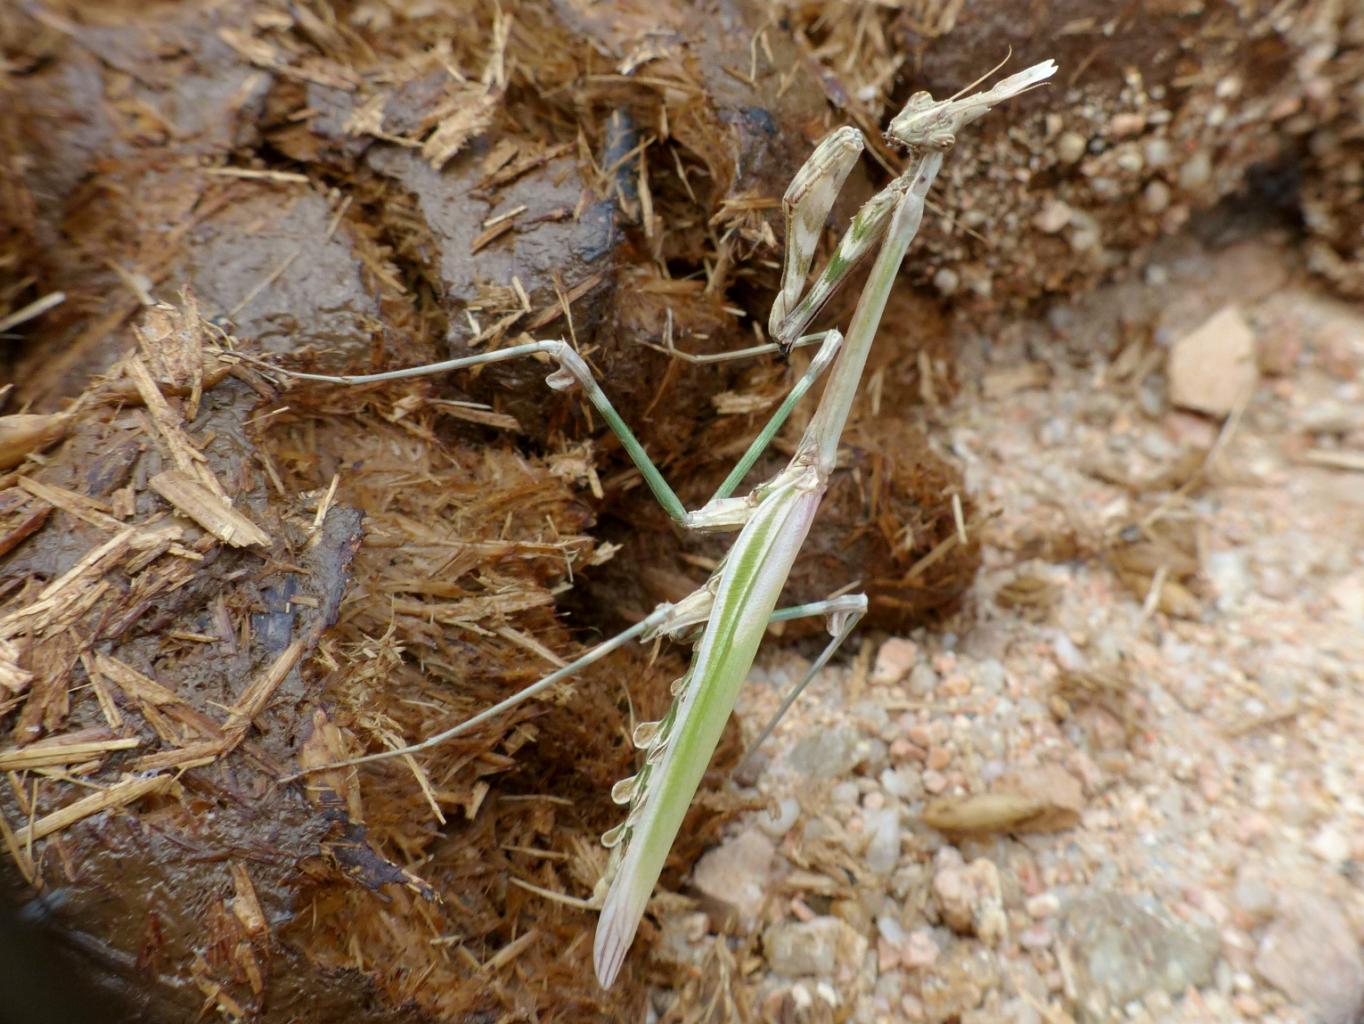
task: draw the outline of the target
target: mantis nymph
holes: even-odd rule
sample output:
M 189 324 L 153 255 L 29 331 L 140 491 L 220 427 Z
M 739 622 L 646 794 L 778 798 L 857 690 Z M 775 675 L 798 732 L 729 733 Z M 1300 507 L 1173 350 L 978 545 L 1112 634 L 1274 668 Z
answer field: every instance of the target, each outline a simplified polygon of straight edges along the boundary
M 362 376 L 332 376 L 276 371 L 311 380 L 359 384 L 442 372 L 527 356 L 548 356 L 559 365 L 546 381 L 555 390 L 578 386 L 616 434 L 655 497 L 678 524 L 688 530 L 739 530 L 731 549 L 703 587 L 675 604 L 661 605 L 639 623 L 510 698 L 459 725 L 415 745 L 341 763 L 358 764 L 433 748 L 553 685 L 632 640 L 691 638 L 701 624 L 689 670 L 673 686 L 674 703 L 661 721 L 637 725 L 632 739 L 645 756 L 639 773 L 614 785 L 611 797 L 628 808 L 624 821 L 602 837 L 612 856 L 596 894 L 602 899 L 593 957 L 599 982 L 609 988 L 618 974 L 668 854 L 770 622 L 805 616 L 827 616 L 831 640 L 781 705 L 778 717 L 830 658 L 867 609 L 866 596 L 854 594 L 778 611 L 774 608 L 835 469 L 838 448 L 892 285 L 921 221 L 926 197 L 958 132 L 999 103 L 1034 87 L 1056 73 L 1055 63 L 1046 60 L 978 93 L 936 102 L 927 92 L 916 93 L 890 124 L 885 139 L 909 151 L 908 168 L 860 209 L 822 273 L 803 291 L 826 217 L 865 144 L 858 129 L 843 127 L 824 139 L 794 178 L 782 201 L 787 234 L 782 283 L 769 322 L 770 350 L 817 345 L 811 364 L 710 501 L 696 511 L 686 509 L 609 401 L 580 356 L 564 341 L 538 341 L 422 367 Z M 732 495 L 800 399 L 826 369 L 831 373 L 819 406 L 786 468 L 741 498 Z M 876 250 L 876 258 L 845 335 L 834 329 L 807 336 L 802 333 L 856 263 Z

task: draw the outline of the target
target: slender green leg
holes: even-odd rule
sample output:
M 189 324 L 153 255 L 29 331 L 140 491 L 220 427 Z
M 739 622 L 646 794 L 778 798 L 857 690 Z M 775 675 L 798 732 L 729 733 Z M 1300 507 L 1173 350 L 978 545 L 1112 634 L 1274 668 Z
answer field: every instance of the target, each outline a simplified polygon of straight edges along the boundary
M 341 762 L 313 767 L 281 778 L 280 782 L 286 782 L 314 772 L 379 761 L 429 750 L 468 731 L 544 691 L 555 684 L 579 672 L 630 641 L 650 632 L 664 627 L 673 611 L 673 606 L 664 604 L 658 607 L 647 617 L 628 629 L 601 643 L 580 657 L 495 705 L 452 727 L 417 743 L 397 749 L 367 755 Z
M 782 621 L 805 616 L 828 614 L 831 639 L 798 683 L 792 688 L 779 707 L 747 749 L 736 767 L 735 772 L 743 768 L 759 747 L 770 735 L 785 714 L 807 686 L 826 665 L 866 612 L 867 602 L 865 595 L 850 595 L 812 604 L 779 610 L 773 614 L 770 621 Z
M 717 517 L 715 509 L 688 511 L 599 385 L 585 361 L 567 344 L 560 340 L 525 343 L 499 350 L 410 368 L 360 375 L 328 375 L 288 370 L 244 356 L 238 358 L 295 379 L 352 385 L 418 377 L 537 355 L 548 355 L 556 360 L 560 367 L 546 378 L 546 383 L 558 391 L 580 386 L 585 396 L 614 432 L 656 499 L 672 519 L 687 529 L 722 529 L 743 526 L 752 510 L 747 501 L 726 505 Z M 827 331 L 800 340 L 802 344 L 819 344 L 820 348 L 808 368 L 711 501 L 731 495 L 790 414 L 795 405 L 834 359 L 843 336 L 836 331 Z
M 823 332 L 802 337 L 787 346 L 774 342 L 765 343 L 735 350 L 713 353 L 693 353 L 677 348 L 673 342 L 671 331 L 671 315 L 669 315 L 669 325 L 662 344 L 641 340 L 644 346 L 695 365 L 706 365 L 743 359 L 764 355 L 788 352 L 792 349 L 821 343 L 823 339 Z
M 796 344 L 808 344 L 818 340 L 820 347 L 809 367 L 795 383 L 785 399 L 711 498 L 711 502 L 730 497 L 789 417 L 796 405 L 834 358 L 843 340 L 842 334 L 835 329 L 800 338 Z
M 550 687 L 576 674 L 632 640 L 663 634 L 682 625 L 681 619 L 694 617 L 697 610 L 691 600 L 685 600 L 676 605 L 662 604 L 640 622 L 594 647 L 583 655 L 509 697 L 460 723 L 417 743 L 336 763 L 321 765 L 281 778 L 281 782 L 291 781 L 304 775 L 335 768 L 375 762 L 426 751 L 457 737 L 545 691 Z M 833 622 L 837 616 L 853 616 L 853 623 L 865 611 L 865 598 L 860 595 L 846 595 L 825 601 L 775 611 L 769 621 L 776 622 L 799 617 L 828 614 Z M 694 595 L 703 604 L 707 591 L 703 589 Z
M 567 344 L 561 340 L 526 343 L 495 351 L 410 368 L 363 375 L 327 375 L 294 371 L 271 366 L 271 370 L 299 379 L 332 383 L 351 384 L 374 383 L 430 375 L 542 354 L 552 356 L 560 366 L 546 378 L 546 383 L 556 390 L 567 390 L 576 384 L 582 388 L 587 398 L 617 436 L 653 494 L 671 518 L 684 526 L 688 525 L 689 512 L 654 464 L 641 444 L 602 391 L 584 360 Z

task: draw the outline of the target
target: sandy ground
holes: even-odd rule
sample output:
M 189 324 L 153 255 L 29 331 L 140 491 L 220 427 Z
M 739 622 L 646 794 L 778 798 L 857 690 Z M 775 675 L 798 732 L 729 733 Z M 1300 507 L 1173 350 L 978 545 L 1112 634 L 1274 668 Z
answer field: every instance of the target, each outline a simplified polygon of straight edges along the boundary
M 1272 232 L 1220 247 L 1185 238 L 1163 245 L 1131 280 L 1032 321 L 982 329 L 959 323 L 959 395 L 927 415 L 927 432 L 966 467 L 970 489 L 998 515 L 987 525 L 985 566 L 960 617 L 907 638 L 862 636 L 860 653 L 819 677 L 744 777 L 769 807 L 742 819 L 694 871 L 697 906 L 665 917 L 665 953 L 706 966 L 718 928 L 740 936 L 734 968 L 751 983 L 753 1006 L 767 1020 L 1354 1022 L 1364 1007 L 1364 902 L 1358 866 L 1364 854 L 1364 477 L 1357 460 L 1364 438 L 1364 317 L 1301 284 L 1294 252 Z M 1166 350 L 1230 303 L 1253 336 L 1259 381 L 1226 418 L 1171 407 Z M 740 705 L 746 729 L 754 733 L 807 661 L 781 653 L 761 664 Z M 945 835 L 922 820 L 935 808 L 977 829 Z M 1212 390 L 1236 367 L 1209 365 L 1185 385 Z

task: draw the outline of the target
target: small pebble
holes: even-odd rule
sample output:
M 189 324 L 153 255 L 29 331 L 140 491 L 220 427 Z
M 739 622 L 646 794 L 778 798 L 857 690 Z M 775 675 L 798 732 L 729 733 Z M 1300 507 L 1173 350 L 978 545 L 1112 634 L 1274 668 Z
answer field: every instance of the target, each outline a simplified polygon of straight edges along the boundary
M 1007 675 L 1003 664 L 997 658 L 989 658 L 980 662 L 975 674 L 977 684 L 986 692 L 996 696 L 1004 691 Z
M 1135 174 L 1143 169 L 1144 163 L 1141 151 L 1135 144 L 1129 143 L 1117 149 L 1115 157 L 1115 161 L 1119 169 L 1128 174 Z
M 899 809 L 893 806 L 868 814 L 868 823 L 871 836 L 864 857 L 868 869 L 875 874 L 883 876 L 888 875 L 896 868 L 900 858 L 902 829 L 899 819 Z
M 816 729 L 803 736 L 791 749 L 786 758 L 789 765 L 796 771 L 817 779 L 830 779 L 845 775 L 861 761 L 865 752 L 859 730 L 849 723 L 841 723 L 831 728 Z
M 778 801 L 775 807 L 758 816 L 758 827 L 773 839 L 779 839 L 786 834 L 799 818 L 800 812 L 799 802 L 793 797 L 786 797 Z
M 928 770 L 923 773 L 922 780 L 924 788 L 928 793 L 935 795 L 941 794 L 947 787 L 947 779 L 940 772 Z
M 1094 890 L 1068 906 L 1064 926 L 1067 953 L 1073 965 L 1070 983 L 1077 993 L 1077 1005 L 1086 1020 L 1108 1020 L 1121 1007 L 1156 990 L 1179 994 L 1190 986 L 1201 987 L 1210 984 L 1221 945 L 1216 930 L 1188 923 L 1131 895 Z
M 1238 307 L 1228 306 L 1176 341 L 1170 350 L 1167 370 L 1169 397 L 1172 404 L 1216 416 L 1228 415 L 1255 385 L 1258 377 L 1255 336 Z
M 1159 214 L 1169 207 L 1171 196 L 1170 188 L 1164 182 L 1157 179 L 1149 182 L 1144 191 L 1143 196 L 1144 206 L 1150 214 Z
M 932 885 L 943 919 L 954 931 L 964 935 L 975 935 L 988 945 L 993 946 L 1006 936 L 1008 930 L 998 869 L 992 861 L 982 857 L 966 865 L 960 863 L 961 859 L 950 846 L 938 854 L 938 865 Z
M 1114 115 L 1110 122 L 1109 129 L 1111 134 L 1117 137 L 1128 137 L 1139 133 L 1146 127 L 1146 118 L 1144 114 L 1136 112 L 1124 112 Z
M 933 740 L 931 731 L 928 725 L 921 723 L 916 723 L 906 730 L 906 738 L 918 746 L 926 749 L 932 745 Z
M 1264 932 L 1254 963 L 1256 973 L 1285 994 L 1292 1002 L 1308 1012 L 1311 1020 L 1325 1024 L 1355 1024 L 1364 1008 L 1364 954 L 1338 901 L 1325 893 L 1302 890 L 1285 890 L 1282 895 L 1283 914 Z
M 857 806 L 860 796 L 857 784 L 852 781 L 844 781 L 835 785 L 830 792 L 831 802 L 839 806 L 848 807 Z
M 693 881 L 697 888 L 711 898 L 731 908 L 743 917 L 752 919 L 757 916 L 766 897 L 775 851 L 772 841 L 760 831 L 750 829 L 709 850 L 698 862 L 693 873 Z
M 888 914 L 883 914 L 877 918 L 877 926 L 879 935 L 888 942 L 898 947 L 906 944 L 908 935 L 896 917 Z
M 859 963 L 868 943 L 845 922 L 833 916 L 822 916 L 796 923 L 781 922 L 768 927 L 763 934 L 763 948 L 770 966 L 776 973 L 791 977 L 810 976 L 831 977 L 839 960 Z
M 1056 915 L 1060 908 L 1059 898 L 1052 892 L 1045 892 L 1029 898 L 1026 902 L 1025 909 L 1029 916 L 1036 919 L 1046 918 Z
M 1211 180 L 1212 168 L 1211 155 L 1205 150 L 1197 150 L 1180 168 L 1178 174 L 1179 186 L 1187 191 L 1193 191 L 1204 187 Z
M 1053 199 L 1048 201 L 1041 211 L 1034 217 L 1033 222 L 1038 229 L 1048 234 L 1056 234 L 1070 223 L 1072 211 L 1069 205 L 1059 200 Z
M 940 687 L 940 692 L 947 696 L 964 696 L 970 693 L 972 689 L 972 684 L 969 678 L 963 674 L 957 673 L 944 680 Z
M 1171 147 L 1165 139 L 1156 138 L 1146 141 L 1144 145 L 1145 164 L 1152 167 L 1162 167 L 1169 163 L 1171 156 Z
M 910 933 L 901 958 L 905 965 L 912 968 L 923 968 L 932 966 L 939 956 L 941 951 L 930 930 L 922 927 Z
M 907 761 L 911 761 L 922 766 L 926 759 L 926 753 L 924 749 L 906 738 L 902 737 L 891 743 L 890 754 L 892 761 L 902 764 Z
M 1344 835 L 1336 829 L 1328 826 L 1320 831 L 1311 841 L 1310 848 L 1314 854 L 1333 867 L 1338 867 L 1350 858 L 1350 844 Z
M 883 643 L 878 652 L 870 680 L 875 685 L 894 685 L 903 680 L 918 661 L 919 655 L 918 645 L 911 640 L 900 638 L 891 638 Z
M 1056 144 L 1057 155 L 1064 163 L 1073 164 L 1079 161 L 1085 154 L 1087 147 L 1087 143 L 1084 137 L 1073 131 L 1067 131 L 1061 135 Z
M 938 686 L 938 673 L 927 664 L 921 662 L 913 668 L 910 674 L 907 687 L 911 696 L 924 697 L 931 696 Z
M 1263 1007 L 1254 996 L 1247 994 L 1241 994 L 1233 998 L 1233 1005 L 1237 1011 L 1247 1017 L 1254 1018 L 1259 1017 L 1263 1012 Z
M 918 774 L 910 769 L 900 768 L 895 770 L 888 769 L 882 772 L 879 781 L 884 791 L 890 796 L 903 800 L 913 799 L 920 794 Z

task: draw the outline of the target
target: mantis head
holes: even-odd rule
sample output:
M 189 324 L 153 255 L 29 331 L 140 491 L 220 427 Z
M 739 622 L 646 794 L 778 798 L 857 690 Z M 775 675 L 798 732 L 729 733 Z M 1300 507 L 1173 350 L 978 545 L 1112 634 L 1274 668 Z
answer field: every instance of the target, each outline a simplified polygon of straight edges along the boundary
M 921 91 L 913 94 L 902 111 L 891 121 L 885 134 L 886 141 L 912 149 L 950 149 L 954 144 L 957 131 L 982 116 L 996 104 L 1034 88 L 1057 71 L 1055 61 L 1047 60 L 1002 80 L 990 89 L 970 95 L 963 95 L 964 91 L 939 102 L 927 92 Z

